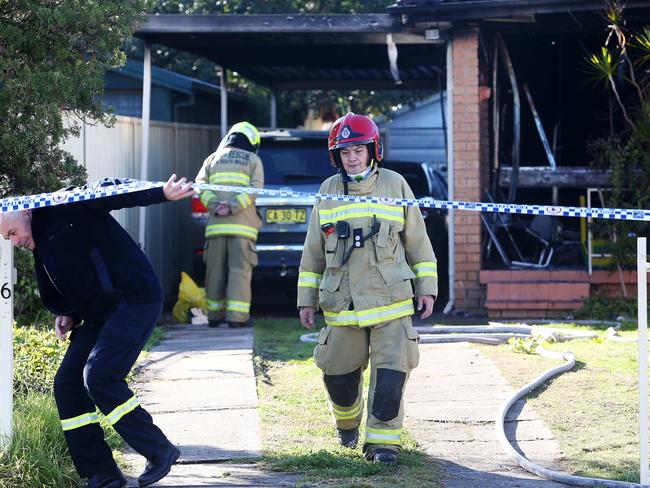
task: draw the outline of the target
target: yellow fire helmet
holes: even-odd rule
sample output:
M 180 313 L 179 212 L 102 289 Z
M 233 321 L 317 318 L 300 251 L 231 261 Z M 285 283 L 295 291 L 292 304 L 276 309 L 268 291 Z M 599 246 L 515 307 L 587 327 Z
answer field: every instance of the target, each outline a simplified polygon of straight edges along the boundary
M 227 137 L 234 133 L 238 133 L 242 134 L 247 138 L 254 150 L 254 152 L 257 152 L 261 141 L 259 133 L 256 127 L 250 123 L 246 121 L 242 121 L 233 125 L 228 132 L 225 139 L 229 139 Z

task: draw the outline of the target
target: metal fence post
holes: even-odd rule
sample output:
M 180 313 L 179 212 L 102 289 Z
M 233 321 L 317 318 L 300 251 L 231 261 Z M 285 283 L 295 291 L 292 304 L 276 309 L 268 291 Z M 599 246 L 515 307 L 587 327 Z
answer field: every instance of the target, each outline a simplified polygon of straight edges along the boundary
M 149 175 L 148 167 L 149 159 L 150 114 L 151 88 L 151 44 L 145 43 L 143 70 L 143 88 L 141 134 L 142 139 L 141 144 L 141 156 L 140 179 L 143 181 L 148 181 Z M 146 249 L 146 223 L 147 211 L 145 205 L 139 208 L 138 238 L 140 247 L 144 252 Z
M 637 239 L 637 288 L 638 322 L 639 395 L 640 409 L 639 413 L 640 457 L 640 484 L 645 485 L 650 485 L 650 477 L 648 461 L 648 364 L 647 355 L 648 351 L 647 334 L 647 273 L 648 269 L 646 237 Z
M 0 447 L 4 448 L 11 439 L 13 419 L 13 286 L 15 282 L 15 271 L 13 263 L 13 249 L 11 241 L 0 238 L 0 359 Z

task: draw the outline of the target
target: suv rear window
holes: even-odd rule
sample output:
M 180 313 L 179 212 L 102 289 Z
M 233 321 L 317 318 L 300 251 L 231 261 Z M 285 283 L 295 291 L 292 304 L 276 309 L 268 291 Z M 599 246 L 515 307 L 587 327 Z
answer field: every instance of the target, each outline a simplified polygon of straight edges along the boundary
M 259 155 L 263 162 L 266 184 L 281 185 L 287 185 L 299 183 L 320 183 L 333 174 L 337 171 L 331 166 L 326 141 L 317 141 L 319 144 L 296 144 L 294 140 L 291 145 L 273 141 L 262 140 Z

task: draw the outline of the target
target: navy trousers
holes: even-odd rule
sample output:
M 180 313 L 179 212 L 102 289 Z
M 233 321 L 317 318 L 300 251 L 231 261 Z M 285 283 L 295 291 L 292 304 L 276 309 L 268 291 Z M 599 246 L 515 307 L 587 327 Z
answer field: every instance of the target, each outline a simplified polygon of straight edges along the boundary
M 170 443 L 162 432 L 153 422 L 149 413 L 140 406 L 138 400 L 127 385 L 126 378 L 157 322 L 162 307 L 160 303 L 151 304 L 131 306 L 116 310 L 101 327 L 85 325 L 73 330 L 70 339 L 70 344 L 54 379 L 54 394 L 66 441 L 75 466 L 81 477 L 89 477 L 95 474 L 109 472 L 117 468 L 112 453 L 104 438 L 104 433 L 98 422 L 96 406 L 129 446 L 145 457 L 154 460 Z

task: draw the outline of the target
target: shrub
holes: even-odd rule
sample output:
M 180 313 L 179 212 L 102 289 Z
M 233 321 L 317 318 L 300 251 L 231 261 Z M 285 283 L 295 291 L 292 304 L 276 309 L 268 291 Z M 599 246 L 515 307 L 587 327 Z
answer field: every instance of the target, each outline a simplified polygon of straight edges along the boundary
M 632 299 L 620 298 L 604 298 L 598 295 L 594 295 L 585 300 L 581 308 L 574 313 L 576 319 L 603 320 L 615 320 L 620 316 L 634 320 L 637 315 L 637 302 L 636 298 Z
M 57 340 L 53 331 L 44 331 L 29 327 L 14 327 L 14 390 L 18 395 L 30 392 L 51 392 L 55 373 L 67 348 L 67 344 Z
M 19 326 L 35 326 L 41 328 L 51 328 L 55 317 L 43 307 L 38 290 L 34 269 L 34 265 L 33 256 L 31 252 L 20 249 L 16 249 L 14 255 L 18 278 L 14 291 L 14 316 L 16 321 Z

